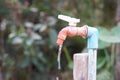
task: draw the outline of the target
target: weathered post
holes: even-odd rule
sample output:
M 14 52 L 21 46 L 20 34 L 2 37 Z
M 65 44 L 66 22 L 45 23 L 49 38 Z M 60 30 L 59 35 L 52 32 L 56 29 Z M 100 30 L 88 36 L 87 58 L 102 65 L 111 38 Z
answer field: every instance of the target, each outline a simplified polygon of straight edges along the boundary
M 76 80 L 88 80 L 88 53 L 76 53 L 75 55 L 74 53 L 73 61 L 74 65 L 73 66 L 73 79 Z

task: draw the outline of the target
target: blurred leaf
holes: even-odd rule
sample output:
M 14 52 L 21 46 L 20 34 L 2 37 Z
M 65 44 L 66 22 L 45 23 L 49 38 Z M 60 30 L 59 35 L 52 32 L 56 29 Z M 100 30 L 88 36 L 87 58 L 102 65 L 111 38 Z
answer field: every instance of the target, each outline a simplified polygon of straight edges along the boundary
M 18 0 L 12 0 L 14 4 L 18 2 Z
M 22 26 L 24 25 L 20 26 L 20 27 L 17 33 L 20 34 L 25 33 L 25 28 Z
M 64 46 L 63 48 L 65 55 L 65 56 L 67 59 L 68 63 L 70 63 L 72 61 L 69 53 L 67 48 Z
M 112 31 L 114 35 L 119 35 L 120 33 L 120 26 L 116 26 L 112 28 Z
M 28 50 L 24 50 L 24 55 L 29 56 L 30 56 L 30 52 Z
M 70 63 L 69 61 L 68 68 L 71 70 L 73 70 L 73 61 L 71 61 Z
M 97 69 L 101 69 L 105 64 L 106 63 L 106 59 L 103 57 L 99 57 L 97 61 Z
M 7 7 L 5 1 L 1 0 L 0 1 L 0 17 L 5 18 L 7 16 L 9 16 L 7 15 L 11 12 L 10 11 Z
M 50 29 L 49 34 L 49 35 L 51 46 L 56 46 L 57 37 L 57 33 L 55 29 Z
M 113 28 L 112 30 L 108 30 L 102 27 L 97 28 L 99 29 L 99 39 L 105 42 L 112 43 L 120 43 L 120 36 L 119 38 L 120 31 L 120 27 Z
M 110 56 L 107 50 L 105 49 L 104 48 L 105 58 L 107 62 L 107 67 L 109 68 L 111 65 Z
M 22 34 L 21 32 L 18 36 L 22 38 L 26 38 L 28 35 L 27 34 L 22 32 Z M 11 34 L 11 38 L 13 36 L 14 38 L 14 34 L 15 33 Z
M 103 49 L 108 47 L 112 44 L 99 40 L 98 43 L 98 47 L 99 45 L 98 49 Z
M 50 16 L 46 18 L 48 19 L 47 20 L 46 23 L 50 26 L 54 26 L 56 24 L 57 20 L 55 17 L 51 16 Z
M 16 36 L 16 35 L 15 31 L 14 33 L 10 33 L 8 38 L 12 38 Z
M 27 46 L 31 46 L 33 44 L 34 40 L 30 38 L 28 38 L 25 42 L 25 43 Z
M 43 38 L 41 36 L 34 32 L 32 32 L 31 37 L 33 40 L 41 40 Z
M 63 48 L 65 55 L 66 58 L 68 63 L 68 67 L 69 69 L 73 69 L 73 62 L 71 58 L 67 48 L 64 46 Z
M 24 23 L 25 27 L 30 28 L 31 28 L 35 25 L 31 22 L 26 22 Z
M 38 12 L 38 8 L 36 7 L 31 7 L 30 10 L 32 12 Z
M 46 30 L 47 29 L 47 25 L 45 24 L 36 24 L 33 28 L 35 31 L 39 30 L 37 31 L 42 32 Z
M 6 75 L 6 79 L 4 80 L 10 80 L 10 78 L 12 74 L 9 72 L 7 72 Z
M 44 68 L 45 69 L 43 65 L 37 60 L 39 59 L 33 58 L 32 57 L 32 62 L 40 72 L 44 72 Z
M 42 52 L 38 53 L 38 56 L 37 56 L 43 63 L 47 63 L 47 61 Z
M 114 80 L 114 78 L 113 75 L 114 77 L 113 73 L 112 73 L 107 70 L 102 70 L 97 76 L 97 80 Z
M 21 65 L 22 68 L 25 68 L 29 66 L 30 64 L 30 60 L 27 56 L 23 61 Z
M 21 44 L 23 41 L 23 39 L 19 37 L 15 37 L 12 42 L 12 44 Z
M 4 31 L 6 29 L 8 22 L 6 19 L 3 19 L 1 22 L 1 30 Z

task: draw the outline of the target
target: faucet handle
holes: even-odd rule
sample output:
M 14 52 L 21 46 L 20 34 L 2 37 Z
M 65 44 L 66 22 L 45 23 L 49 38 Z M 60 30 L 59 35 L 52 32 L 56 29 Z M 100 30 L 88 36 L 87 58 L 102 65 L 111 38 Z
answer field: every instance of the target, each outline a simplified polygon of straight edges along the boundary
M 67 25 L 72 26 L 76 26 L 78 22 L 79 24 L 80 20 L 81 19 L 73 18 L 72 18 L 68 16 L 62 15 L 58 15 L 58 19 L 64 20 L 65 21 L 70 23 Z

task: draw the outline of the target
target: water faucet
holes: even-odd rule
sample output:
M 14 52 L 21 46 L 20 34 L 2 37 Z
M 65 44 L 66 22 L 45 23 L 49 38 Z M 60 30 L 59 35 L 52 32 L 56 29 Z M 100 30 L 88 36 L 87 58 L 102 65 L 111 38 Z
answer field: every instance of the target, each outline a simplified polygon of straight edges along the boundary
M 78 36 L 87 37 L 88 39 L 87 43 L 88 41 L 88 48 L 98 48 L 98 30 L 97 29 L 93 27 L 89 27 L 88 25 L 84 25 L 83 27 L 76 27 L 76 25 L 79 21 L 80 23 L 80 20 L 75 18 L 70 18 L 72 17 L 62 15 L 58 15 L 58 18 L 65 21 L 69 22 L 69 26 L 68 26 L 64 28 L 59 32 L 57 42 L 55 42 L 59 45 L 62 45 L 67 36 L 71 36 L 70 37 L 74 36 Z
M 75 36 L 79 36 L 86 37 L 87 39 L 87 46 L 89 50 L 88 51 L 89 55 L 88 62 L 88 80 L 96 80 L 96 63 L 97 55 L 98 41 L 98 30 L 96 28 L 88 26 L 89 25 L 85 25 L 81 27 L 76 27 L 77 23 L 81 21 L 79 19 L 68 17 L 70 16 L 59 15 L 58 18 L 65 21 L 69 22 L 68 26 L 69 24 L 69 26 L 66 27 L 61 30 L 58 35 L 57 43 L 59 46 L 59 50 L 60 48 L 59 52 L 60 50 L 61 52 L 61 47 L 63 43 L 67 36 L 72 36 L 70 37 Z M 60 61 L 58 56 L 58 62 Z M 60 54 L 62 53 L 58 53 Z
M 59 32 L 57 42 L 58 45 L 62 45 L 67 36 L 73 37 L 74 36 L 78 36 L 87 37 L 87 26 L 86 25 L 82 27 L 74 27 L 68 26 L 64 28 Z

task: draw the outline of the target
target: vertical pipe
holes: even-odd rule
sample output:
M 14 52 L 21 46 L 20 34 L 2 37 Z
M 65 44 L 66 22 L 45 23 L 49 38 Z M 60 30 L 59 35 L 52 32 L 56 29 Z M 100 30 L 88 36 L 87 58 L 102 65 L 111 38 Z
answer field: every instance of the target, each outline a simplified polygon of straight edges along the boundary
M 97 50 L 95 49 L 89 49 L 88 52 L 89 56 L 88 61 L 88 80 L 96 80 L 96 72 L 97 58 Z
M 97 72 L 96 73 L 97 69 L 96 70 L 97 62 L 97 55 L 98 41 L 98 30 L 97 29 L 92 27 L 88 27 L 88 52 L 89 56 L 88 63 L 88 80 L 96 80 L 96 74 Z

